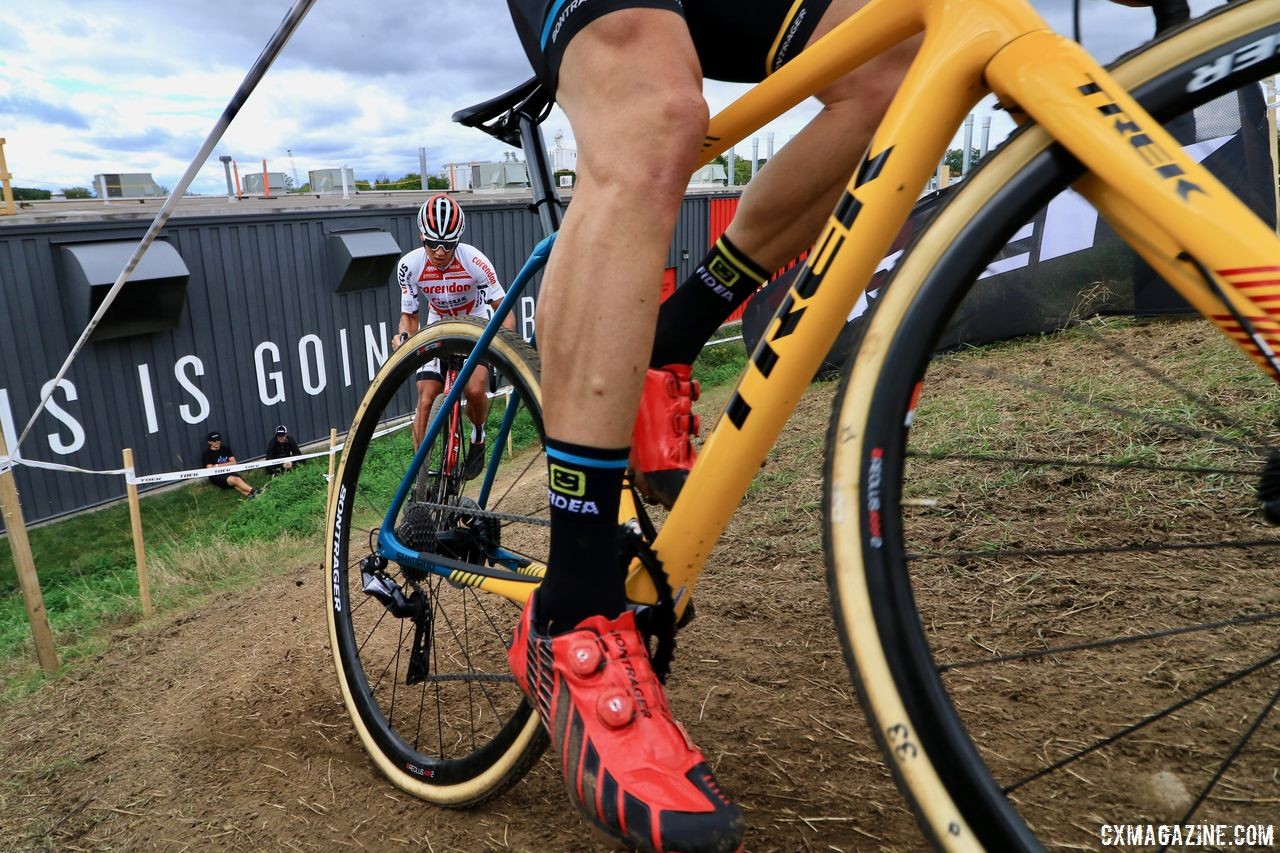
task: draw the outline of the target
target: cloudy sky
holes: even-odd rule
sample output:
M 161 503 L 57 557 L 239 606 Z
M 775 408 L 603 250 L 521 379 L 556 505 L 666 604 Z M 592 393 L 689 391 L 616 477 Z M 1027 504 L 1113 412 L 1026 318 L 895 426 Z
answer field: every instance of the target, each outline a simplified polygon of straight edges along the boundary
M 96 172 L 151 172 L 159 183 L 173 188 L 256 57 L 293 3 L 285 0 L 0 0 L 0 132 L 15 185 L 48 188 L 90 186 Z M 505 146 L 448 121 L 452 111 L 510 88 L 532 74 L 507 16 L 505 0 L 390 0 L 358 4 L 337 0 L 318 0 L 197 177 L 191 190 L 211 195 L 226 192 L 219 154 L 231 155 L 245 172 L 267 159 L 271 169 L 305 177 L 308 170 L 349 164 L 359 178 L 395 177 L 418 170 L 418 147 L 426 147 L 429 173 L 446 163 L 501 159 Z M 1085 45 L 1105 62 L 1151 35 L 1150 11 L 1117 6 L 1105 0 L 1082 0 Z M 810 102 L 761 131 L 773 131 L 780 146 L 817 108 Z M 1070 0 L 1033 0 L 1055 29 L 1070 31 Z M 706 92 L 713 111 L 729 103 L 743 87 L 708 82 Z M 569 124 L 557 110 L 544 128 L 549 141 L 561 129 L 572 146 Z M 1196 12 L 1217 4 L 1216 0 L 1192 0 Z M 737 153 L 749 157 L 749 141 Z

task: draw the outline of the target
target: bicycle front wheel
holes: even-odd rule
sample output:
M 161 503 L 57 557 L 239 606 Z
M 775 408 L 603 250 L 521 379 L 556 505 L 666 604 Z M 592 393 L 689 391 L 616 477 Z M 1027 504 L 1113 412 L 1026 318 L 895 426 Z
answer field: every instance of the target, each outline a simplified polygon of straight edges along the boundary
M 417 367 L 434 358 L 460 360 L 474 350 L 484 326 L 461 318 L 434 324 L 420 331 L 390 357 L 368 389 L 347 438 L 330 501 L 327 556 L 330 641 L 343 698 L 359 738 L 380 770 L 400 789 L 432 803 L 454 807 L 473 806 L 503 792 L 522 777 L 547 743 L 545 732 L 511 676 L 505 656 L 521 604 L 469 586 L 476 575 L 488 571 L 526 576 L 531 591 L 545 568 L 548 539 L 545 463 L 537 357 L 530 347 L 504 332 L 494 338 L 482 362 L 510 382 L 489 400 L 485 465 L 479 476 L 468 478 L 463 470 L 471 419 L 449 411 L 417 471 L 409 471 L 414 455 L 411 432 Z M 395 539 L 421 559 L 400 564 L 379 553 L 378 533 L 405 478 L 413 484 L 395 520 Z
M 1093 310 L 1112 282 L 1095 282 L 1064 314 L 1061 332 L 939 353 L 949 325 L 963 318 L 972 284 L 1016 231 L 1079 173 L 1077 167 L 1035 127 L 1022 130 L 966 181 L 902 260 L 876 308 L 838 396 L 828 439 L 825 536 L 833 607 L 844 650 L 877 739 L 930 840 L 941 846 L 998 848 L 1097 847 L 1118 824 L 1223 824 L 1259 834 L 1274 818 L 1276 756 L 1280 753 L 1280 559 L 1280 537 L 1259 509 L 1258 483 L 1276 444 L 1280 397 L 1271 381 L 1205 321 L 1110 319 Z M 1207 101 L 1278 70 L 1273 50 L 1247 69 L 1231 59 L 1280 38 L 1280 1 L 1234 3 L 1129 57 L 1112 71 L 1161 122 L 1208 106 Z M 1223 72 L 1218 84 L 1201 88 L 1191 82 L 1208 67 Z

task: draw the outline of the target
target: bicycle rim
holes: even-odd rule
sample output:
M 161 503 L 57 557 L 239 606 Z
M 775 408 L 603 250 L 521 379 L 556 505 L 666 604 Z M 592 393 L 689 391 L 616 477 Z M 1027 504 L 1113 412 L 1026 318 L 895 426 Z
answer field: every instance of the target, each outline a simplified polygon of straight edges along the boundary
M 1081 305 L 1064 332 L 935 357 L 935 345 L 978 274 L 1017 229 L 1080 172 L 1038 129 L 1028 127 L 974 173 L 904 258 L 869 322 L 868 332 L 837 397 L 828 442 L 825 537 L 833 608 L 846 656 L 876 737 L 930 840 L 947 847 L 1034 848 L 1039 843 L 1097 846 L 1107 824 L 1256 823 L 1275 809 L 1265 804 L 1278 744 L 1280 533 L 1261 519 L 1255 489 L 1277 435 L 1275 387 L 1222 337 L 1198 321 L 1169 324 L 1097 319 Z M 1258 0 L 1230 6 L 1123 60 L 1112 72 L 1162 121 L 1277 69 L 1274 58 L 1226 75 L 1217 86 L 1188 93 L 1194 70 L 1280 36 L 1280 3 Z
M 411 434 L 405 415 L 413 413 L 417 366 L 434 357 L 469 354 L 484 327 L 477 323 L 458 319 L 427 327 L 391 356 L 367 392 L 347 440 L 329 509 L 329 626 L 335 664 L 346 706 L 362 743 L 384 774 L 404 791 L 442 806 L 470 806 L 491 798 L 519 780 L 547 744 L 544 731 L 510 675 L 505 653 L 521 607 L 509 600 L 449 581 L 439 573 L 374 558 L 376 533 L 413 457 Z M 456 566 L 522 568 L 532 574 L 545 564 L 547 541 L 544 458 L 536 355 L 525 345 L 504 334 L 494 340 L 484 361 L 510 381 L 509 390 L 492 398 L 487 423 L 490 438 L 497 437 L 510 409 L 513 427 L 510 446 L 490 447 L 491 489 L 481 494 L 487 476 L 467 481 L 461 473 L 462 453 L 451 464 L 445 445 L 468 440 L 470 421 L 463 415 L 450 435 L 448 421 L 437 435 L 396 522 L 396 536 L 405 547 Z

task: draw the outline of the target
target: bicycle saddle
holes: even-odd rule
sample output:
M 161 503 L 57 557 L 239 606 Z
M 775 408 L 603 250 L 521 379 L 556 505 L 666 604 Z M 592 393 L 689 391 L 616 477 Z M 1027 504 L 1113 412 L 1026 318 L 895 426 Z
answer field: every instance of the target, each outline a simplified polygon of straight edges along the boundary
M 521 146 L 518 117 L 524 115 L 536 124 L 544 120 L 549 113 L 553 102 L 540 81 L 535 76 L 507 92 L 489 100 L 459 110 L 453 114 L 452 120 L 465 126 L 477 128 L 498 139 L 517 148 Z

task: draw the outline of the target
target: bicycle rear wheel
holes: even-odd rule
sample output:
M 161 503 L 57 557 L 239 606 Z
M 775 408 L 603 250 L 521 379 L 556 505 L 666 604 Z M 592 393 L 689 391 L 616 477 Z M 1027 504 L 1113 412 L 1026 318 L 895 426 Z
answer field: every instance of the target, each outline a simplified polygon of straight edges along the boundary
M 1207 323 L 1098 319 L 1083 298 L 1059 332 L 976 349 L 934 354 L 972 284 L 1007 240 L 1079 172 L 1036 128 L 1027 128 L 971 176 L 905 256 L 875 310 L 837 398 L 828 439 L 825 540 L 832 602 L 844 650 L 873 730 L 925 833 L 940 846 L 1016 849 L 1039 845 L 1098 846 L 1111 824 L 1273 823 L 1280 672 L 1280 536 L 1260 512 L 1256 487 L 1276 443 L 1280 397 L 1271 381 Z M 1245 69 L 1231 59 L 1280 38 L 1280 2 L 1255 0 L 1226 7 L 1121 62 L 1113 71 L 1162 122 L 1278 69 L 1274 56 Z M 1217 85 L 1193 91 L 1192 76 L 1211 66 L 1224 72 Z
M 387 560 L 376 544 L 378 532 L 414 457 L 409 426 L 415 402 L 416 368 L 432 358 L 466 357 L 476 345 L 484 326 L 468 319 L 439 322 L 419 332 L 391 356 L 367 391 L 347 438 L 329 509 L 329 630 L 334 659 L 345 704 L 362 743 L 382 772 L 400 789 L 441 806 L 472 806 L 499 794 L 521 778 L 546 745 L 546 734 L 509 673 L 506 652 L 521 605 L 467 585 L 477 572 L 504 570 L 525 576 L 532 591 L 545 565 L 548 539 L 546 481 L 537 356 L 526 344 L 503 332 L 493 340 L 483 362 L 510 381 L 510 387 L 492 398 L 486 427 L 491 441 L 484 475 L 468 482 L 461 471 L 470 421 L 465 416 L 447 420 L 429 448 L 408 497 L 395 519 L 397 541 L 423 558 L 412 565 Z

